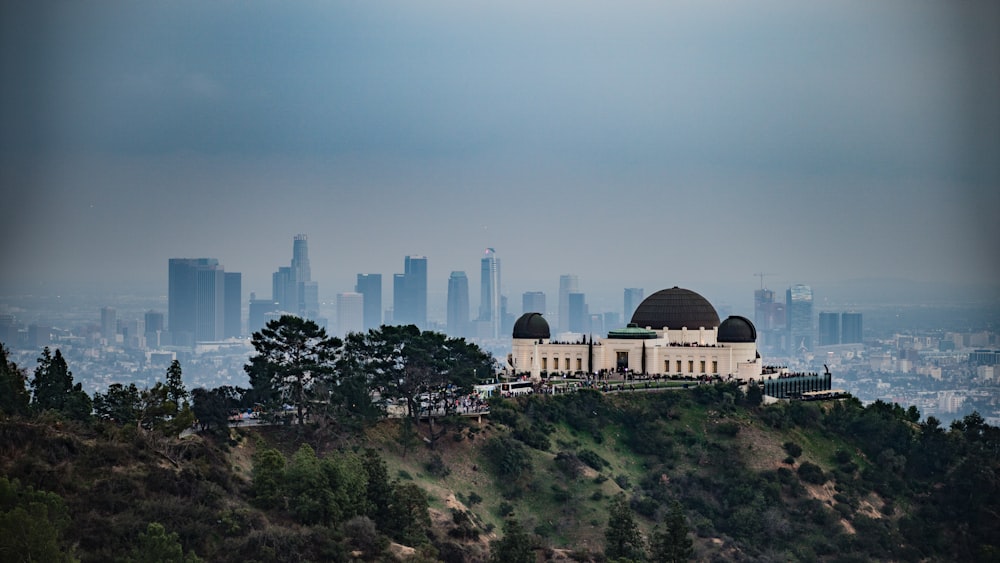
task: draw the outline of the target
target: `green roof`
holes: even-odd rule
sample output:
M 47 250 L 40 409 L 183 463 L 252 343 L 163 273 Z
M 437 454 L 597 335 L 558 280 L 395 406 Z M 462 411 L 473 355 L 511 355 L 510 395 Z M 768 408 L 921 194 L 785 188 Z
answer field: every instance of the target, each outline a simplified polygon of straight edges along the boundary
M 641 328 L 633 324 L 629 324 L 627 327 L 609 331 L 608 336 L 609 339 L 653 339 L 657 338 L 657 333 L 654 331 L 649 329 Z

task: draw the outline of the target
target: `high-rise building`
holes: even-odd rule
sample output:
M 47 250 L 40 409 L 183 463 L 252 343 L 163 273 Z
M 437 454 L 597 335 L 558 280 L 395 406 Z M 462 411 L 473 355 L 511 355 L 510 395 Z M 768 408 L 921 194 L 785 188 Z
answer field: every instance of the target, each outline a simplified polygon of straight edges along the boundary
M 364 332 L 364 297 L 361 293 L 353 292 L 345 292 L 337 295 L 337 310 L 338 332 L 339 336 L 344 336 L 350 333 Z
M 546 313 L 546 300 L 544 292 L 538 291 L 531 291 L 522 293 L 522 313 L 536 312 L 545 315 Z
M 111 307 L 104 307 L 100 309 L 101 317 L 101 336 L 108 341 L 109 344 L 114 344 L 116 340 L 116 336 L 118 332 L 117 327 L 117 314 L 115 309 Z
M 574 274 L 566 274 L 560 276 L 559 294 L 558 327 L 560 331 L 565 331 L 569 330 L 570 323 L 569 318 L 569 295 L 574 292 L 578 292 L 578 277 Z
M 630 322 L 633 314 L 644 298 L 644 292 L 643 288 L 624 288 L 624 318 L 628 320 L 625 322 Z
M 841 343 L 841 329 L 840 324 L 841 316 L 839 313 L 825 312 L 820 312 L 818 318 L 818 345 L 822 346 L 837 345 Z
M 382 325 L 382 278 L 381 274 L 362 274 L 358 273 L 355 291 L 363 295 L 363 325 L 365 331 L 376 329 Z
M 224 323 L 223 338 L 239 338 L 242 334 L 242 277 L 241 273 L 235 272 L 226 272 L 224 275 Z
M 500 263 L 493 248 L 487 248 L 481 262 L 481 295 L 478 321 L 490 323 L 490 337 L 495 339 L 500 337 L 501 324 L 500 301 Z
M 393 323 L 399 325 L 413 324 L 422 329 L 426 328 L 427 314 L 427 258 L 423 256 L 406 256 L 404 263 L 404 274 L 394 274 L 393 301 Z
M 281 311 L 297 315 L 303 318 L 315 320 L 319 318 L 318 283 L 311 281 L 311 268 L 308 253 L 308 240 L 306 235 L 300 234 L 293 237 L 293 256 L 289 267 L 281 267 L 272 275 L 272 299 L 278 306 Z
M 257 299 L 255 293 L 251 291 L 249 304 L 248 327 L 248 334 L 251 335 L 262 330 L 268 321 L 267 315 L 274 313 L 279 310 L 279 306 L 273 299 Z
M 184 258 L 174 258 L 169 260 L 168 300 L 168 322 L 173 344 L 180 346 L 192 346 L 195 342 L 220 340 L 224 338 L 225 306 L 226 283 L 224 270 L 217 259 L 209 258 L 188 259 Z
M 581 333 L 585 333 L 589 331 L 588 320 L 589 322 L 589 314 L 585 299 L 585 294 L 577 292 L 572 292 L 568 294 L 567 301 L 568 316 L 567 327 L 569 332 Z
M 813 293 L 810 286 L 802 284 L 795 284 L 786 291 L 786 329 L 789 337 L 787 345 L 789 353 L 793 353 L 801 349 L 812 350 L 813 346 L 813 328 L 812 315 Z
M 453 337 L 465 337 L 469 336 L 470 307 L 469 302 L 469 288 L 468 279 L 464 271 L 454 271 L 449 275 L 447 298 L 447 333 Z
M 858 312 L 844 312 L 841 316 L 841 331 L 840 342 L 843 344 L 859 344 L 863 342 L 862 323 L 862 313 Z

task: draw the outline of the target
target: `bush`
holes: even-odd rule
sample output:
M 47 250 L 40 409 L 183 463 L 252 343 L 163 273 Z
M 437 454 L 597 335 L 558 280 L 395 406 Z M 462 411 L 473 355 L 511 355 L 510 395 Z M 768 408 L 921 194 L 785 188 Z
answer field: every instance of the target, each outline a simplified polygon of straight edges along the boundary
M 798 474 L 801 479 L 809 483 L 820 485 L 826 482 L 827 478 L 821 468 L 817 465 L 810 462 L 803 462 L 798 469 Z
M 720 423 L 714 427 L 714 431 L 718 434 L 723 436 L 734 437 L 740 432 L 740 426 L 737 422 L 731 421 Z
M 797 444 L 793 442 L 785 442 L 783 445 L 784 450 L 792 457 L 797 458 L 802 454 L 802 448 Z
M 450 474 L 450 468 L 447 467 L 439 454 L 434 454 L 424 465 L 425 470 L 430 474 L 438 477 L 443 478 Z
M 576 457 L 582 462 L 595 470 L 599 471 L 605 467 L 610 466 L 609 462 L 592 450 L 585 449 L 577 452 Z

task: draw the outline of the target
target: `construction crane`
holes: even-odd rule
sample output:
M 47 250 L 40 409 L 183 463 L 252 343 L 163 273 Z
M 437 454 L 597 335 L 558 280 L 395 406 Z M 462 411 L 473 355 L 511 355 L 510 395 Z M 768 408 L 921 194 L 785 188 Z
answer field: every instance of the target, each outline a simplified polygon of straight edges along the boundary
M 765 287 L 764 282 L 764 276 L 769 275 L 777 275 L 773 273 L 769 273 L 761 272 L 759 273 L 755 273 L 754 275 L 760 278 L 760 288 L 762 291 Z

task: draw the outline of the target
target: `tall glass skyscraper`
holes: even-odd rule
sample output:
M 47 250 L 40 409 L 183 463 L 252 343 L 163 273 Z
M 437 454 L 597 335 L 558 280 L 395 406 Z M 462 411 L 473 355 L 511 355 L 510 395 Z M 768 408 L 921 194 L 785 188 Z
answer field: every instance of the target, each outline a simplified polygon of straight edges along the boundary
M 447 330 L 449 335 L 453 337 L 469 337 L 469 328 L 470 312 L 468 279 L 464 271 L 452 271 L 448 282 L 447 305 Z
M 404 325 L 413 324 L 422 329 L 426 328 L 427 316 L 427 258 L 423 256 L 406 256 L 404 263 L 404 274 L 394 274 L 393 296 L 394 300 L 394 312 L 393 322 L 397 325 Z
M 624 318 L 626 323 L 630 323 L 633 314 L 643 300 L 644 296 L 644 290 L 641 288 L 625 288 L 624 293 Z
M 558 326 L 559 331 L 566 331 L 570 330 L 570 318 L 569 295 L 579 290 L 577 275 L 571 274 L 560 275 L 559 295 Z
M 226 337 L 226 328 L 225 323 L 227 316 L 231 319 L 239 314 L 238 300 L 227 300 L 226 273 L 216 258 L 174 258 L 169 260 L 168 285 L 168 322 L 173 344 L 180 346 L 193 346 L 195 342 L 220 340 Z M 229 285 L 233 291 L 238 291 L 232 281 Z M 227 302 L 230 308 L 236 306 L 236 311 L 227 311 Z
M 823 346 L 836 345 L 841 343 L 841 333 L 840 324 L 841 316 L 839 313 L 827 312 L 820 312 L 818 318 L 818 345 Z
M 355 292 L 360 293 L 363 297 L 363 325 L 365 331 L 376 329 L 382 325 L 382 278 L 381 274 L 357 274 L 357 282 L 355 288 Z
M 813 328 L 812 317 L 813 293 L 810 286 L 802 284 L 795 284 L 786 291 L 786 321 L 787 332 L 789 337 L 787 351 L 793 353 L 801 349 L 813 350 Z
M 306 235 L 301 234 L 294 236 L 293 245 L 293 255 L 290 267 L 281 267 L 272 275 L 272 299 L 281 311 L 314 320 L 319 318 L 318 283 L 311 281 L 311 268 L 308 253 L 308 240 Z
M 546 313 L 546 300 L 545 293 L 540 291 L 531 291 L 523 293 L 522 298 L 522 313 L 536 312 L 545 315 Z
M 501 330 L 500 283 L 500 263 L 493 248 L 486 248 L 484 256 L 481 260 L 481 296 L 478 321 L 488 322 L 490 327 L 490 336 L 495 339 L 499 338 Z
M 863 342 L 862 321 L 862 313 L 858 312 L 844 312 L 841 317 L 841 344 L 859 344 Z

